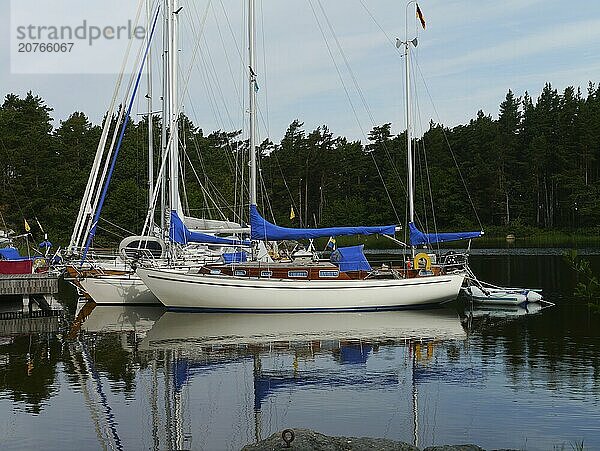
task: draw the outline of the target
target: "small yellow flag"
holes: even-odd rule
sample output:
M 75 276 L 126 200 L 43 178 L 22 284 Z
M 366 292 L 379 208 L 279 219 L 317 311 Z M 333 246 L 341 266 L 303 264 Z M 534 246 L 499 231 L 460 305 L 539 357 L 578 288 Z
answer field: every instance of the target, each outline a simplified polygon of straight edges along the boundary
M 24 219 L 24 227 L 26 232 L 30 232 L 31 230 L 30 226 L 27 221 L 28 220 Z
M 295 214 L 295 213 L 292 205 L 290 213 L 290 220 L 294 219 L 296 215 Z

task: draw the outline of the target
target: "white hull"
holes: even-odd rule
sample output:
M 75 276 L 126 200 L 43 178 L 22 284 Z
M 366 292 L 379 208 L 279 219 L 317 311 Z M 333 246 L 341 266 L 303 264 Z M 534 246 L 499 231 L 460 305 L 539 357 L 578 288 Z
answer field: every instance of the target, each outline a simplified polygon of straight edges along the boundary
M 151 304 L 160 305 L 160 301 L 152 293 L 143 282 L 134 272 L 121 275 L 105 275 L 85 278 L 79 282 L 83 288 L 96 304 L 121 305 L 149 305 Z
M 154 325 L 140 345 L 140 349 L 190 348 L 208 346 L 223 346 L 247 344 L 260 345 L 268 343 L 298 341 L 349 340 L 377 340 L 464 339 L 466 335 L 456 312 L 446 309 L 381 312 L 292 313 L 272 314 L 250 313 L 190 313 L 166 312 Z
M 137 273 L 150 289 L 167 308 L 174 309 L 193 310 L 286 312 L 291 311 L 376 310 L 407 308 L 444 303 L 457 297 L 465 275 L 461 273 L 442 276 L 433 276 L 409 279 L 328 280 L 303 280 L 263 279 L 178 273 L 169 269 L 138 268 Z

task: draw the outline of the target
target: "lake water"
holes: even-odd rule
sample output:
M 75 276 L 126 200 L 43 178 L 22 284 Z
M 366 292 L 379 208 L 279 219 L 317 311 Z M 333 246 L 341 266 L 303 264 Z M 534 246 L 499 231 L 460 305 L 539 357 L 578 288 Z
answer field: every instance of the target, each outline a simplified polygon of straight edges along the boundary
M 0 449 L 236 449 L 288 427 L 310 428 L 329 435 L 384 437 L 424 446 L 435 444 L 475 443 L 485 448 L 512 448 L 534 450 L 571 449 L 583 443 L 586 449 L 600 449 L 600 317 L 572 297 L 575 279 L 557 252 L 512 252 L 481 252 L 471 257 L 471 265 L 481 279 L 503 285 L 542 288 L 545 298 L 557 305 L 545 310 L 509 308 L 485 312 L 458 301 L 445 309 L 373 313 L 270 315 L 169 313 L 159 308 L 80 307 L 78 313 L 73 291 L 66 288 L 60 294 L 68 314 L 65 322 L 55 318 L 36 325 L 38 332 L 14 334 L 7 319 L 0 322 Z M 586 256 L 598 270 L 600 256 Z

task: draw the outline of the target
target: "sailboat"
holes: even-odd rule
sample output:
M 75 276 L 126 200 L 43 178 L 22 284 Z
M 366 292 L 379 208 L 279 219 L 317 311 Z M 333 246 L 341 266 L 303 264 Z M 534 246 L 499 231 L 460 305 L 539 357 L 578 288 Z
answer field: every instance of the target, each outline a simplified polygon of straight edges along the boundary
M 305 239 L 335 236 L 380 234 L 395 240 L 393 236 L 400 227 L 393 225 L 366 227 L 337 227 L 309 229 L 280 227 L 269 222 L 261 216 L 257 203 L 256 118 L 256 92 L 257 80 L 255 60 L 254 1 L 249 0 L 248 7 L 249 72 L 248 87 L 249 94 L 250 206 L 250 235 L 254 245 L 250 260 L 245 253 L 235 262 L 211 264 L 185 272 L 147 262 L 140 265 L 136 272 L 148 287 L 166 307 L 172 310 L 189 310 L 271 312 L 386 310 L 419 307 L 444 303 L 456 298 L 467 273 L 464 266 L 453 263 L 433 262 L 431 254 L 415 252 L 417 245 L 460 239 L 469 239 L 481 236 L 483 232 L 426 234 L 418 230 L 414 224 L 414 188 L 411 145 L 412 137 L 410 101 L 407 101 L 407 160 L 408 168 L 409 224 L 413 258 L 410 265 L 373 269 L 365 257 L 362 246 L 339 248 L 333 253 L 331 261 L 321 261 L 316 256 L 299 258 L 292 261 L 274 260 L 263 251 L 266 243 L 280 240 Z M 410 47 L 416 45 L 416 40 L 404 42 L 407 80 L 407 98 L 410 98 L 409 65 Z
M 169 260 L 184 268 L 195 267 L 217 260 L 224 252 L 236 250 L 232 246 L 243 244 L 239 240 L 220 237 L 216 234 L 240 233 L 241 225 L 232 221 L 194 218 L 184 215 L 179 196 L 179 138 L 178 133 L 180 109 L 177 86 L 178 74 L 178 56 L 177 45 L 178 29 L 177 0 L 163 0 L 163 48 L 164 52 L 162 106 L 162 130 L 161 137 L 162 161 L 158 179 L 154 187 L 152 112 L 152 79 L 150 59 L 150 47 L 160 8 L 153 14 L 148 1 L 148 23 L 153 25 L 145 45 L 146 49 L 141 60 L 137 79 L 116 147 L 113 151 L 119 126 L 115 131 L 107 156 L 103 157 L 121 78 L 119 77 L 83 199 L 68 251 L 74 258 L 65 268 L 70 279 L 82 293 L 99 304 L 161 304 L 135 273 L 132 266 L 139 257 L 151 257 L 160 261 Z M 93 255 L 89 248 L 96 229 L 124 131 L 144 65 L 148 67 L 147 73 L 148 79 L 148 184 L 149 188 L 148 211 L 142 235 L 125 237 L 121 242 L 116 256 L 108 257 Z M 154 224 L 155 206 L 161 197 L 163 212 L 167 203 L 172 210 L 170 219 L 161 214 L 161 226 Z M 103 173 L 99 179 L 100 163 L 105 160 Z M 117 122 L 121 123 L 123 109 Z

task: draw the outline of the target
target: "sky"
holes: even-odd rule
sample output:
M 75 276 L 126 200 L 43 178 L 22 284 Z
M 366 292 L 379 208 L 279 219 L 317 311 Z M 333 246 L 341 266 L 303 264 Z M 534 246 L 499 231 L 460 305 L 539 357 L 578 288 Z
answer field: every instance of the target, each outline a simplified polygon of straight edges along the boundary
M 417 134 L 432 120 L 450 127 L 468 122 L 480 110 L 497 118 L 498 107 L 510 88 L 519 97 L 527 90 L 535 99 L 547 81 L 560 91 L 571 84 L 585 91 L 589 81 L 600 82 L 600 2 L 541 0 L 423 0 L 419 2 L 427 23 L 426 31 L 418 28 L 413 9 L 408 15 L 408 38 L 419 37 L 412 62 Z M 364 141 L 371 127 L 391 121 L 394 134 L 405 129 L 404 61 L 394 44 L 397 36 L 404 39 L 406 31 L 406 2 L 387 0 L 257 0 L 257 61 L 260 137 L 278 142 L 294 119 L 304 122 L 307 132 L 325 123 L 334 134 Z M 14 62 L 16 20 L 30 15 L 32 23 L 58 24 L 79 23 L 84 16 L 90 23 L 115 24 L 134 18 L 138 1 L 132 0 L 121 5 L 116 0 L 76 2 L 84 7 L 73 8 L 74 0 L 43 2 L 36 0 L 13 0 L 0 2 L 0 26 L 4 35 L 0 41 L 0 94 L 25 94 L 30 90 L 44 99 L 51 108 L 56 127 L 74 111 L 84 111 L 93 123 L 99 123 L 110 102 L 125 46 L 104 51 L 100 42 L 92 47 L 77 43 L 80 52 L 71 56 L 70 65 L 48 56 L 32 55 L 26 70 Z M 247 109 L 245 0 L 181 0 L 180 87 L 183 111 L 204 131 L 246 129 Z M 143 97 L 147 89 L 143 83 L 133 109 L 136 118 L 147 110 Z M 158 90 L 160 69 L 159 58 L 153 58 L 154 90 Z M 160 110 L 159 95 L 154 95 L 153 110 Z M 135 41 L 134 56 L 143 41 Z M 159 30 L 155 42 L 161 43 Z

